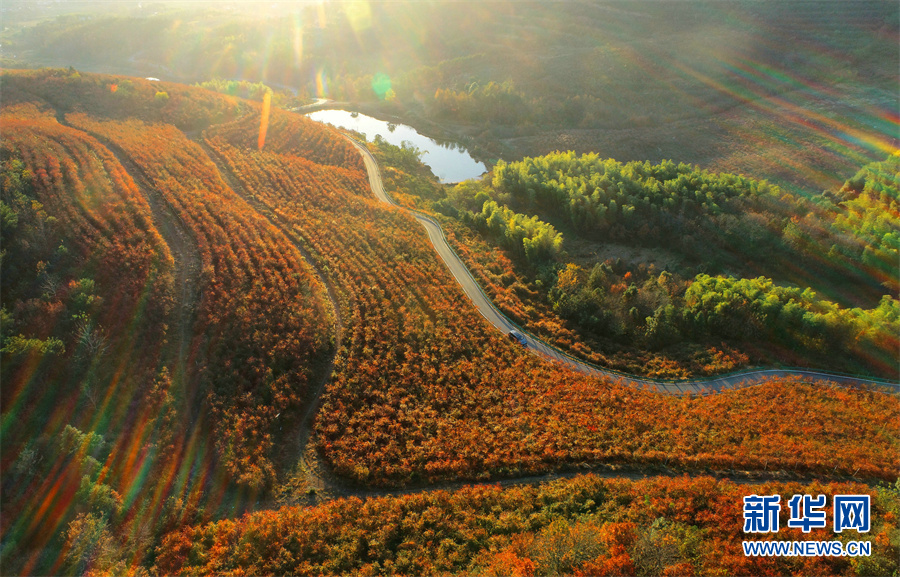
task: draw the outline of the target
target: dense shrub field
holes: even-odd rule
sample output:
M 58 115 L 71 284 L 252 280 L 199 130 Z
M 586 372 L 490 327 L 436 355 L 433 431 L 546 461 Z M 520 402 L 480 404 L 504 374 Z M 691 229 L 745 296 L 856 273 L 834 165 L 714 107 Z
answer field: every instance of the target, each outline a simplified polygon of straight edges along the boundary
M 895 398 L 881 394 L 813 387 L 789 381 L 773 382 L 755 389 L 699 399 L 669 398 L 583 377 L 527 356 L 478 318 L 429 245 L 421 228 L 401 211 L 376 203 L 359 171 L 351 194 L 319 184 L 326 180 L 322 168 L 277 147 L 255 148 L 253 122 L 210 129 L 205 137 L 251 194 L 320 254 L 346 297 L 344 317 L 348 334 L 317 418 L 318 447 L 337 473 L 364 484 L 395 485 L 416 482 L 541 472 L 566 464 L 608 462 L 637 465 L 667 463 L 685 467 L 781 468 L 821 472 L 869 467 L 869 475 L 888 478 L 895 462 L 896 430 L 889 419 L 899 409 Z M 800 434 L 784 412 L 788 406 L 815 407 L 815 413 L 836 415 L 803 423 L 810 434 Z M 838 458 L 832 441 L 842 436 L 861 440 L 862 453 Z M 853 423 L 835 416 L 851 402 L 867 418 Z M 328 171 L 345 179 L 346 173 Z
M 55 529 L 71 521 L 76 514 L 94 511 L 103 515 L 118 515 L 130 498 L 121 490 L 141 475 L 145 462 L 158 454 L 177 427 L 169 418 L 172 401 L 168 378 L 159 363 L 166 355 L 174 298 L 173 257 L 152 220 L 150 207 L 127 172 L 110 151 L 90 135 L 62 125 L 35 106 L 22 104 L 2 108 L 3 141 L 0 145 L 0 211 L 2 215 L 2 293 L 0 358 L 2 362 L 2 523 L 4 564 L 12 557 L 23 575 L 34 572 L 36 557 L 58 545 Z
M 228 188 L 203 150 L 171 125 L 146 124 L 140 121 L 104 121 L 75 113 L 66 118 L 72 124 L 110 141 L 127 155 L 180 215 L 195 237 L 203 260 L 202 281 L 203 296 L 195 333 L 205 366 L 200 371 L 201 388 L 207 394 L 216 424 L 216 445 L 228 472 L 249 487 L 260 487 L 274 480 L 274 470 L 269 458 L 273 448 L 272 426 L 280 412 L 303 405 L 312 363 L 325 354 L 330 346 L 324 288 L 318 284 L 297 248 L 279 231 Z
M 534 486 L 511 487 L 483 486 L 394 497 L 341 499 L 313 508 L 290 508 L 256 513 L 242 518 L 186 528 L 165 538 L 156 563 L 161 573 L 198 575 L 443 574 L 507 576 L 552 575 L 614 576 L 633 575 L 888 575 L 897 570 L 898 487 L 885 486 L 877 489 L 854 483 L 774 483 L 742 485 L 709 477 L 687 478 L 651 478 L 638 481 L 604 480 L 590 475 Z M 806 534 L 786 527 L 786 506 L 778 533 L 751 537 L 760 540 L 855 540 L 872 542 L 872 557 L 745 557 L 740 543 L 743 539 L 742 498 L 750 494 L 782 496 L 783 503 L 794 494 L 826 495 L 828 520 L 833 515 L 830 505 L 834 494 L 871 494 L 873 528 L 865 535 L 852 530 L 836 536 L 829 527 Z
M 744 176 L 712 173 L 687 164 L 634 162 L 624 164 L 592 154 L 578 156 L 568 151 L 496 166 L 491 180 L 465 182 L 418 198 L 406 193 L 403 181 L 395 184 L 401 197 L 442 214 L 455 246 L 497 304 L 513 320 L 571 354 L 611 368 L 655 376 L 680 377 L 731 370 L 747 363 L 799 365 L 895 378 L 900 312 L 892 287 L 897 286 L 897 267 L 887 264 L 897 256 L 896 222 L 900 156 L 867 166 L 838 191 L 808 198 Z M 521 223 L 540 224 L 540 237 L 551 250 L 534 251 Z M 396 154 L 381 153 L 387 162 L 397 161 Z
M 748 562 L 735 548 L 740 524 L 732 519 L 742 488 L 709 479 L 605 480 L 589 477 L 514 489 L 479 487 L 389 498 L 339 500 L 316 507 L 263 512 L 298 459 L 296 433 L 305 411 L 318 402 L 312 436 L 315 449 L 332 473 L 362 490 L 555 472 L 583 467 L 606 471 L 801 475 L 894 481 L 900 462 L 900 403 L 894 395 L 784 379 L 712 397 L 670 397 L 575 373 L 531 355 L 491 327 L 475 311 L 411 216 L 374 198 L 359 151 L 338 134 L 297 115 L 195 88 L 58 69 L 4 74 L 3 140 L 0 144 L 2 427 L 0 545 L 4 574 L 126 574 L 149 570 L 195 574 L 466 571 L 479 574 L 607 573 L 890 572 L 895 566 L 896 490 L 879 489 L 875 498 L 877 556 L 866 560 Z M 448 228 L 470 261 L 488 255 L 510 270 L 474 272 L 506 289 L 502 307 L 543 315 L 546 333 L 581 343 L 567 320 L 593 324 L 589 297 L 628 305 L 636 342 L 663 349 L 670 330 L 731 338 L 735 324 L 783 339 L 787 347 L 874 347 L 898 320 L 895 299 L 864 308 L 839 307 L 809 291 L 715 273 L 684 278 L 647 267 L 631 271 L 614 263 L 594 269 L 567 262 L 561 239 L 578 225 L 536 218 L 511 189 L 487 191 L 487 182 L 447 191 L 429 186 L 425 199 L 404 188 L 404 203 L 472 214 Z M 856 274 L 877 279 L 895 248 L 892 161 L 868 167 L 828 200 L 846 211 L 832 225 L 849 239 L 828 248 L 837 261 L 862 260 Z M 784 223 L 782 251 L 808 251 L 825 244 L 805 215 Z M 696 218 L 733 212 L 739 229 L 748 211 L 710 208 L 751 202 L 733 191 L 716 189 Z M 870 491 L 862 484 L 767 485 L 758 491 Z M 709 354 L 712 373 L 741 355 L 730 349 Z M 392 172 L 387 186 L 408 185 L 406 167 Z M 544 277 L 542 294 L 522 270 Z M 405 163 L 416 155 L 388 150 Z

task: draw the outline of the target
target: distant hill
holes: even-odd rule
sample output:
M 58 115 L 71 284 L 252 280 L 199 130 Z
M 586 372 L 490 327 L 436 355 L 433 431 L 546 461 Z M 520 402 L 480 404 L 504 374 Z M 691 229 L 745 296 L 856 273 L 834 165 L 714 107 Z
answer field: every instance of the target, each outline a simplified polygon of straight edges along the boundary
M 855 1 L 756 2 L 743 0 L 730 2 L 491 2 L 461 10 L 458 2 L 316 3 L 284 4 L 235 3 L 215 8 L 169 3 L 113 8 L 85 3 L 31 9 L 34 16 L 1 35 L 8 66 L 49 65 L 153 77 L 190 83 L 216 79 L 259 81 L 306 99 L 319 96 L 366 105 L 415 123 L 437 126 L 450 137 L 473 138 L 485 159 L 517 160 L 560 150 L 598 152 L 621 161 L 674 159 L 721 171 L 753 175 L 780 184 L 821 191 L 839 186 L 862 162 L 879 160 L 897 146 L 896 128 L 882 113 L 897 107 L 900 8 L 895 2 Z

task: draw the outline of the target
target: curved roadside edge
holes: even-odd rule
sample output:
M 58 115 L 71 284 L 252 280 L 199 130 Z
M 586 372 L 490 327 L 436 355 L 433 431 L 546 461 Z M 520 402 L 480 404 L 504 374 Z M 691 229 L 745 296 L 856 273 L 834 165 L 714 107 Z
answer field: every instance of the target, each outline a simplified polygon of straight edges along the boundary
M 580 362 L 538 339 L 504 316 L 493 304 L 447 241 L 438 222 L 429 216 L 396 204 L 390 198 L 384 189 L 377 163 L 372 154 L 361 144 L 345 134 L 340 133 L 357 148 L 363 157 L 372 191 L 378 200 L 408 212 L 424 227 L 435 250 L 481 315 L 496 328 L 504 333 L 514 329 L 523 332 L 528 340 L 528 348 L 534 354 L 548 360 L 553 360 L 571 369 L 593 375 L 610 377 L 631 386 L 638 387 L 668 385 L 671 389 L 660 391 L 671 394 L 703 394 L 761 384 L 765 379 L 775 376 L 792 376 L 802 372 L 811 380 L 821 382 L 847 379 L 846 385 L 857 386 L 868 382 L 854 377 L 844 377 L 813 371 L 785 371 L 777 369 L 762 369 L 719 378 L 724 384 L 718 389 L 710 390 L 707 382 L 686 382 L 666 383 L 634 377 L 606 370 Z M 882 481 L 870 479 L 860 479 L 853 476 L 827 477 L 781 471 L 753 470 L 748 471 L 716 470 L 691 471 L 671 468 L 667 464 L 651 466 L 647 469 L 601 463 L 593 464 L 574 464 L 563 464 L 554 470 L 543 473 L 522 473 L 509 476 L 492 476 L 482 479 L 454 480 L 407 485 L 397 488 L 370 488 L 357 486 L 332 476 L 328 481 L 337 497 L 357 497 L 364 499 L 415 494 L 436 491 L 450 491 L 469 486 L 497 486 L 508 487 L 537 484 L 589 474 L 608 479 L 621 478 L 636 480 L 657 477 L 711 477 L 741 484 L 754 484 L 772 481 L 795 481 L 807 483 L 824 479 L 853 481 L 873 486 L 879 485 Z M 886 383 L 899 388 L 900 384 Z M 478 303 L 486 303 L 485 309 Z
M 580 361 L 533 335 L 509 319 L 496 307 L 477 282 L 474 277 L 447 241 L 439 223 L 431 217 L 395 203 L 387 194 L 383 186 L 377 161 L 367 147 L 346 134 L 340 132 L 360 153 L 364 161 L 373 193 L 380 201 L 408 212 L 425 228 L 433 247 L 472 303 L 487 321 L 504 334 L 512 330 L 520 331 L 526 337 L 526 346 L 533 354 L 556 362 L 572 370 L 593 376 L 610 378 L 628 386 L 653 390 L 666 394 L 682 395 L 687 394 L 699 395 L 715 393 L 757 385 L 772 377 L 796 377 L 815 383 L 831 382 L 850 387 L 864 387 L 896 394 L 900 393 L 900 383 L 860 376 L 846 375 L 803 369 L 762 369 L 743 371 L 701 379 L 669 380 L 658 380 L 614 371 Z

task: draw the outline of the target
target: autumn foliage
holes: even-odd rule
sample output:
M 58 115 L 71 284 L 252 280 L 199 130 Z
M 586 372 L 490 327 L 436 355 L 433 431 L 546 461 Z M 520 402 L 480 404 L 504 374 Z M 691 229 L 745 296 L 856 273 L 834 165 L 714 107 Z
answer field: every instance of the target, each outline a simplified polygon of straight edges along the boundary
M 327 170 L 276 146 L 254 151 L 254 121 L 207 130 L 206 140 L 253 196 L 322 257 L 345 299 L 341 306 L 345 337 L 316 421 L 320 451 L 337 473 L 364 484 L 394 485 L 443 479 L 470 479 L 540 472 L 578 464 L 598 463 L 711 468 L 785 469 L 823 473 L 855 473 L 890 479 L 896 466 L 897 400 L 882 394 L 808 385 L 790 380 L 774 381 L 753 389 L 704 398 L 672 398 L 574 374 L 524 353 L 480 319 L 435 255 L 420 227 L 406 214 L 376 202 L 358 170 Z M 786 416 L 801 410 L 818 416 L 800 420 Z M 329 181 L 346 185 L 345 192 L 320 183 Z M 269 127 L 274 139 L 284 120 Z M 848 404 L 860 418 L 846 419 Z M 857 439 L 852 449 L 839 440 Z
M 411 215 L 375 200 L 359 152 L 340 135 L 294 114 L 272 109 L 264 145 L 259 149 L 260 106 L 177 85 L 55 70 L 4 74 L 3 140 L 0 158 L 3 230 L 2 340 L 3 478 L 2 539 L 21 573 L 130 573 L 155 560 L 161 573 L 421 572 L 458 571 L 526 575 L 551 570 L 603 574 L 756 571 L 740 556 L 717 558 L 691 550 L 674 552 L 659 566 L 647 552 L 688 536 L 722 551 L 733 544 L 732 524 L 709 509 L 728 510 L 737 489 L 711 480 L 665 480 L 633 484 L 587 478 L 537 488 L 477 488 L 392 499 L 350 500 L 203 524 L 257 506 L 279 482 L 297 425 L 328 376 L 312 432 L 317 451 L 335 475 L 362 486 L 390 486 L 498 478 L 579 468 L 684 471 L 726 470 L 893 479 L 898 468 L 900 404 L 895 396 L 780 378 L 753 388 L 703 397 L 670 397 L 573 372 L 533 356 L 497 332 L 472 307 Z M 554 546 L 579 553 L 548 556 Z M 836 571 L 856 568 L 835 559 Z
M 139 118 L 145 121 L 167 123 L 185 131 L 198 130 L 215 123 L 227 122 L 241 117 L 253 107 L 249 103 L 227 96 L 173 83 L 162 83 L 140 78 L 130 78 L 100 74 L 83 74 L 71 68 L 61 69 L 17 70 L 3 69 L 4 86 L 3 107 L 26 103 L 62 114 L 80 112 L 113 119 Z
M 4 138 L 0 150 L 0 188 L 2 192 L 2 326 L 3 488 L 2 531 L 8 552 L 23 544 L 38 548 L 52 544 L 53 530 L 79 514 L 91 511 L 114 516 L 123 502 L 119 490 L 138 475 L 147 457 L 158 450 L 159 430 L 165 426 L 167 387 L 153 387 L 166 346 L 173 306 L 173 257 L 152 220 L 150 207 L 123 166 L 110 151 L 90 135 L 58 123 L 54 116 L 30 104 L 3 107 Z M 18 554 L 3 554 L 21 564 L 28 558 Z M 101 432 L 82 435 L 76 427 L 88 429 L 94 426 Z M 119 435 L 108 444 L 101 433 Z M 29 574 L 35 566 L 25 565 L 18 569 Z
M 209 401 L 216 424 L 216 445 L 227 470 L 247 486 L 260 487 L 272 481 L 274 472 L 269 456 L 273 448 L 272 425 L 282 411 L 302 406 L 312 364 L 329 348 L 324 289 L 313 277 L 299 250 L 228 187 L 202 149 L 170 125 L 151 125 L 137 120 L 105 121 L 78 113 L 66 117 L 73 124 L 106 140 L 125 154 L 179 215 L 195 239 L 202 258 L 201 293 L 193 347 L 201 367 L 196 376 Z
M 313 508 L 287 508 L 185 529 L 167 536 L 158 553 L 157 568 L 161 573 L 198 575 L 439 574 L 448 573 L 489 576 L 592 575 L 885 575 L 897 570 L 897 548 L 891 536 L 897 529 L 897 487 L 874 488 L 854 483 L 774 483 L 746 485 L 710 478 L 651 478 L 639 481 L 606 480 L 590 475 L 539 485 L 508 488 L 478 486 L 393 497 L 339 499 Z M 742 497 L 751 494 L 779 494 L 786 500 L 793 494 L 826 494 L 830 506 L 834 494 L 872 494 L 872 530 L 867 534 L 830 532 L 830 527 L 807 534 L 786 527 L 786 510 L 778 533 L 752 539 L 872 541 L 871 557 L 744 557 L 741 543 L 743 539 Z
M 596 364 L 627 372 L 674 378 L 732 370 L 742 364 L 804 366 L 896 378 L 898 301 L 882 289 L 896 285 L 896 235 L 893 231 L 898 191 L 897 156 L 865 167 L 839 191 L 807 198 L 760 181 L 732 174 L 713 173 L 670 161 L 621 163 L 592 154 L 578 156 L 568 151 L 496 166 L 491 180 L 460 183 L 430 205 L 442 215 L 456 248 L 499 307 L 517 323 L 565 351 Z M 497 214 L 497 203 L 510 206 L 503 221 L 513 224 L 513 210 L 544 219 L 565 230 L 564 252 L 544 264 L 532 262 L 484 225 L 486 215 Z

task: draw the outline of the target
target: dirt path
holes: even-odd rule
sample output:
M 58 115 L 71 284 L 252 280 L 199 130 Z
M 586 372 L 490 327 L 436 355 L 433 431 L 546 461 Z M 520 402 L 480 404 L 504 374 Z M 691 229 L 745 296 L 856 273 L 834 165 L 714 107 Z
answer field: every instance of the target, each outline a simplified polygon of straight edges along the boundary
M 175 266 L 175 288 L 178 312 L 176 324 L 176 331 L 179 337 L 178 357 L 175 375 L 182 379 L 186 376 L 186 364 L 199 302 L 201 297 L 201 290 L 199 283 L 202 262 L 198 245 L 190 230 L 173 208 L 149 182 L 133 163 L 130 169 L 126 164 L 126 169 L 132 176 L 144 196 L 150 205 L 154 222 L 173 255 Z
M 131 159 L 122 149 L 108 140 L 93 134 L 116 158 L 135 183 L 150 207 L 154 224 L 171 252 L 174 260 L 174 294 L 177 312 L 174 316 L 174 326 L 170 326 L 169 334 L 177 335 L 177 350 L 173 353 L 162 353 L 176 357 L 165 364 L 171 366 L 170 377 L 184 392 L 183 402 L 185 414 L 196 418 L 199 410 L 197 393 L 188 386 L 188 362 L 196 318 L 202 293 L 199 281 L 202 267 L 202 259 L 198 244 L 191 230 L 175 209 L 153 185 L 150 178 Z
M 110 151 L 132 179 L 150 206 L 153 222 L 172 254 L 174 262 L 174 285 L 178 311 L 175 321 L 175 332 L 178 336 L 177 358 L 175 371 L 171 374 L 172 378 L 185 378 L 186 364 L 193 335 L 193 328 L 197 310 L 202 294 L 199 284 L 202 261 L 198 243 L 190 229 L 174 208 L 152 184 L 150 179 L 140 167 L 135 164 L 126 152 L 109 140 L 97 134 L 88 133 Z M 56 118 L 60 124 L 72 128 L 63 114 L 58 112 Z
M 713 470 L 693 471 L 681 470 L 660 466 L 644 469 L 599 464 L 591 466 L 570 466 L 546 473 L 505 478 L 493 478 L 482 480 L 445 481 L 432 484 L 413 485 L 395 489 L 387 488 L 376 489 L 354 486 L 340 480 L 331 480 L 327 492 L 322 494 L 321 502 L 329 499 L 355 497 L 363 499 L 409 495 L 440 491 L 451 491 L 474 486 L 490 486 L 511 487 L 540 484 L 558 480 L 571 479 L 581 475 L 591 474 L 603 479 L 625 479 L 633 481 L 662 477 L 674 478 L 683 477 L 693 478 L 710 477 L 742 485 L 772 482 L 795 482 L 805 484 L 816 482 L 853 482 L 875 487 L 887 482 L 870 478 L 862 479 L 852 476 L 804 475 L 783 471 L 764 471 Z
M 338 293 L 332 281 L 318 265 L 316 260 L 306 247 L 302 238 L 267 205 L 261 202 L 247 192 L 243 185 L 227 164 L 205 141 L 201 136 L 189 135 L 195 142 L 200 145 L 215 165 L 223 182 L 273 225 L 281 231 L 300 253 L 326 291 L 333 321 L 335 339 L 331 354 L 328 359 L 317 372 L 321 374 L 313 380 L 314 386 L 308 394 L 308 406 L 300 421 L 300 435 L 298 440 L 299 464 L 306 478 L 306 485 L 318 493 L 328 493 L 330 488 L 337 482 L 320 460 L 312 439 L 312 424 L 322 396 L 332 374 L 337 353 L 341 348 L 344 329 Z

